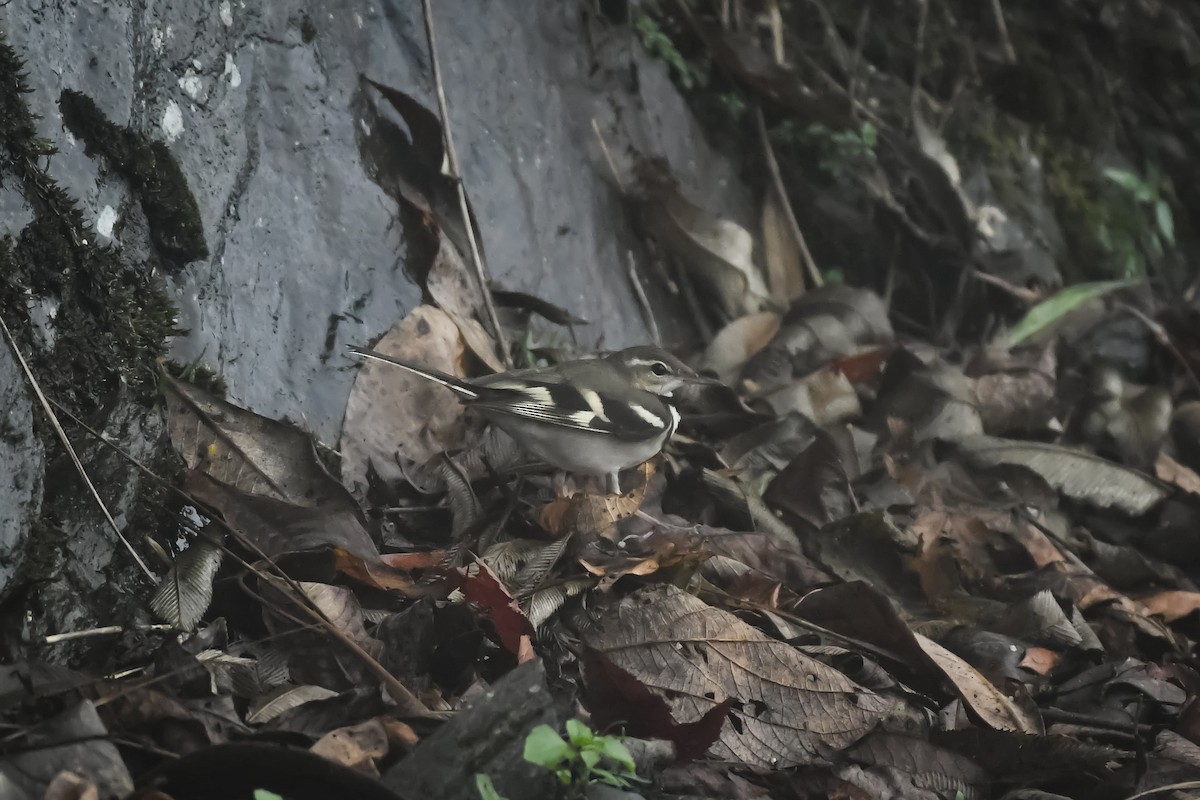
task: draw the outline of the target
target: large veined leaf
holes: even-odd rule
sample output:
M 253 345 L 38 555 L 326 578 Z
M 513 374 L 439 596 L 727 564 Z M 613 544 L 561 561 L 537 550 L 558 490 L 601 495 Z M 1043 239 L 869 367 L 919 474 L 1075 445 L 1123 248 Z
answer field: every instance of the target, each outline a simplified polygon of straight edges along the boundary
M 978 435 L 956 441 L 957 448 L 969 461 L 987 466 L 1006 464 L 1022 466 L 1036 473 L 1057 490 L 1070 497 L 1103 508 L 1115 508 L 1132 515 L 1144 514 L 1169 495 L 1167 486 L 1143 473 L 1114 463 L 1086 452 L 1056 445 Z
M 694 721 L 725 700 L 732 701 L 732 719 L 709 752 L 716 757 L 755 766 L 780 768 L 817 762 L 861 739 L 893 708 L 892 702 L 858 685 L 842 673 L 761 632 L 738 619 L 668 584 L 637 591 L 608 612 L 586 638 L 586 643 L 667 700 L 674 718 L 683 723 Z

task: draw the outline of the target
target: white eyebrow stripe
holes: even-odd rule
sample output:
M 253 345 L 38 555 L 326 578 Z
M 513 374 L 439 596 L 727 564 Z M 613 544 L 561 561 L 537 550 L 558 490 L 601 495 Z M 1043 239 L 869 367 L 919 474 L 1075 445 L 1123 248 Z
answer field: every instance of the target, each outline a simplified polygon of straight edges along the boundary
M 652 425 L 659 428 L 665 428 L 665 424 L 664 420 L 639 404 L 633 403 L 629 403 L 627 407 L 643 420 Z
M 589 389 L 580 389 L 580 395 L 588 406 L 592 413 L 593 419 L 597 418 L 606 422 L 610 421 L 605 413 L 602 399 L 598 393 Z

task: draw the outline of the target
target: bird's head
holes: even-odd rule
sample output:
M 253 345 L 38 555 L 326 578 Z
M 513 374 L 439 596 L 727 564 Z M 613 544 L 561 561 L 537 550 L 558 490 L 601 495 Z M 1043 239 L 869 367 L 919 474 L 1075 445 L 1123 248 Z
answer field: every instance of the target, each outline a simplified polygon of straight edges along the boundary
M 662 396 L 670 397 L 674 390 L 686 383 L 712 383 L 711 379 L 700 376 L 691 368 L 669 352 L 655 346 L 636 346 L 608 355 L 607 359 L 617 364 L 627 371 L 633 384 L 638 388 Z

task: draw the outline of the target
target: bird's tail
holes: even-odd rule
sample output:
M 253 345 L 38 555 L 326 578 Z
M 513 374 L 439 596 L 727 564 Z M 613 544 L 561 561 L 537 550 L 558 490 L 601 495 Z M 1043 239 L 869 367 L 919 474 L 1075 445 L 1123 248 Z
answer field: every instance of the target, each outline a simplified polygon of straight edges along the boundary
M 479 393 L 463 380 L 434 369 L 414 365 L 372 350 L 351 346 L 347 349 L 352 354 L 366 359 L 379 361 L 395 366 L 450 389 L 463 400 L 473 400 L 478 399 Z

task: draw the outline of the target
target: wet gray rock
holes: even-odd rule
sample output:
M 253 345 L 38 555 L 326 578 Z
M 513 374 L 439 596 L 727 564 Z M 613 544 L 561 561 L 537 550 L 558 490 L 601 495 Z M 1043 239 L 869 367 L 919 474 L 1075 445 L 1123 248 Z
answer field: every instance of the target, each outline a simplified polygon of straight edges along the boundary
M 83 153 L 83 145 L 63 129 L 56 101 L 63 89 L 81 90 L 111 120 L 166 142 L 196 197 L 210 255 L 171 274 L 172 291 L 188 334 L 174 344 L 176 358 L 200 361 L 225 375 L 232 400 L 267 416 L 297 419 L 328 441 L 335 440 L 353 374 L 343 346 L 372 340 L 420 301 L 420 292 L 404 271 L 407 244 L 394 201 L 369 179 L 359 157 L 350 105 L 361 73 L 406 92 L 433 110 L 436 106 L 419 2 L 286 0 L 266 5 L 229 0 L 213 3 L 69 2 L 53 5 L 17 0 L 0 7 L 0 22 L 13 46 L 29 61 L 31 109 L 42 116 L 40 133 L 60 147 L 49 173 L 78 198 L 102 240 L 136 255 L 148 251 L 145 215 L 121 177 Z M 712 151 L 660 65 L 648 59 L 628 29 L 583 16 L 588 4 L 495 0 L 482 15 L 475 0 L 439 0 L 435 5 L 441 62 L 455 140 L 493 276 L 508 288 L 533 292 L 594 322 L 579 331 L 581 345 L 617 347 L 646 340 L 647 334 L 626 277 L 626 253 L 641 246 L 598 149 L 590 121 L 595 117 L 618 155 L 631 143 L 644 153 L 666 156 L 689 198 L 715 211 L 751 207 L 732 167 Z M 667 338 L 688 339 L 682 328 L 663 319 Z M 652 291 L 651 300 L 669 318 L 670 305 Z
M 559 730 L 565 718 L 562 708 L 553 700 L 547 688 L 544 667 L 539 659 L 533 659 L 509 672 L 478 698 L 468 703 L 450 720 L 383 775 L 383 784 L 405 797 L 418 798 L 435 797 L 447 800 L 473 800 L 479 796 L 474 776 L 483 773 L 491 778 L 498 792 L 511 800 L 536 800 L 555 796 L 555 779 L 547 770 L 523 759 L 524 745 L 529 732 L 540 723 Z
M 25 557 L 27 543 L 33 523 L 38 519 L 41 505 L 44 467 L 44 451 L 33 429 L 33 407 L 24 376 L 7 346 L 0 345 L 0 415 L 0 599 L 11 592 Z

